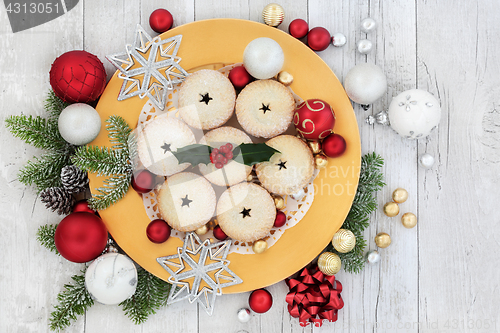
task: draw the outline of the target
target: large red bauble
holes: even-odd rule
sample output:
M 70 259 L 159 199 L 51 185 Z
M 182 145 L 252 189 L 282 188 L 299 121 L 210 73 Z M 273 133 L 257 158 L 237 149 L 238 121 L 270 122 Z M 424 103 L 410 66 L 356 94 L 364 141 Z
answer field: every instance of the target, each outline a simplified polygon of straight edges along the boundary
M 155 32 L 160 33 L 162 33 L 167 31 L 172 27 L 173 23 L 173 18 L 171 14 L 168 10 L 164 9 L 157 9 L 150 14 L 149 21 L 150 26 Z
M 309 99 L 300 105 L 295 111 L 293 122 L 298 132 L 305 138 L 311 140 L 315 139 L 320 141 L 331 133 L 335 123 L 335 113 L 329 104 L 319 99 Z
M 249 297 L 249 305 L 252 310 L 257 313 L 264 313 L 268 311 L 272 306 L 273 300 L 272 296 L 267 290 L 263 289 L 259 289 L 252 292 Z
M 94 55 L 88 52 L 76 50 L 64 53 L 53 62 L 50 72 L 50 83 L 52 88 L 57 96 L 64 101 L 70 103 L 88 103 L 97 99 L 102 93 L 106 85 L 106 73 L 102 62 Z
M 78 263 L 82 263 L 90 261 L 98 257 L 103 251 L 107 245 L 108 235 L 107 230 L 101 219 L 94 214 L 86 212 L 76 212 L 67 216 L 61 221 L 57 227 L 54 238 L 56 248 L 63 257 L 70 261 Z
M 341 156 L 344 153 L 346 149 L 346 142 L 344 138 L 340 135 L 338 134 L 331 134 L 323 140 L 322 147 L 323 151 L 325 155 L 332 158 Z
M 304 37 L 308 34 L 309 30 L 309 28 L 308 24 L 305 20 L 301 19 L 294 19 L 289 25 L 288 30 L 291 36 L 296 37 L 294 38 L 300 39 Z
M 148 224 L 146 231 L 147 236 L 150 241 L 154 243 L 162 243 L 169 239 L 171 233 L 171 229 L 167 222 L 161 219 L 155 219 Z
M 331 37 L 330 34 L 327 29 L 326 29 L 322 27 L 315 27 L 309 31 L 307 39 L 307 43 L 310 48 L 316 51 L 322 51 L 326 49 L 329 45 L 331 41 Z
M 213 232 L 214 237 L 221 241 L 224 240 L 228 237 L 224 232 L 219 225 L 218 225 L 214 227 Z
M 139 193 L 148 193 L 154 189 L 156 185 L 156 176 L 149 171 L 145 169 L 140 171 L 133 173 L 131 181 L 131 185 L 134 190 Z
M 80 212 L 86 212 L 94 214 L 97 213 L 89 207 L 87 200 L 79 200 L 81 201 L 76 202 L 74 206 L 72 207 L 72 211 L 73 213 Z
M 286 222 L 286 214 L 281 211 L 278 211 L 276 215 L 275 221 L 273 226 L 278 228 L 284 226 Z
M 236 89 L 241 89 L 251 82 L 253 78 L 247 71 L 243 66 L 237 66 L 232 69 L 229 74 L 228 77 L 231 82 Z

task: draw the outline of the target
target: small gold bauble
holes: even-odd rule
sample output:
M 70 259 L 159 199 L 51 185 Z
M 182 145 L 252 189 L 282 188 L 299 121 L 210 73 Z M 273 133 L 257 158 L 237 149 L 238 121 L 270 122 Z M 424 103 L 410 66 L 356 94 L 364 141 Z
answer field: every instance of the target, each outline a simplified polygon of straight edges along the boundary
M 417 222 L 417 220 L 416 216 L 412 213 L 408 212 L 408 213 L 403 214 L 401 218 L 401 221 L 404 227 L 408 228 L 412 228 L 416 226 Z
M 283 21 L 284 17 L 284 10 L 280 5 L 275 3 L 270 3 L 272 4 L 269 4 L 263 9 L 262 16 L 265 23 L 266 24 L 270 26 L 275 27 L 279 26 Z
M 313 154 L 317 154 L 321 152 L 321 143 L 317 140 L 312 140 L 314 141 L 310 141 L 307 143 Z
M 342 265 L 340 257 L 337 254 L 329 252 L 324 252 L 319 256 L 318 261 L 318 267 L 321 272 L 327 275 L 333 275 L 339 272 L 341 268 Z
M 391 239 L 389 235 L 387 233 L 381 232 L 376 235 L 375 240 L 376 245 L 380 248 L 384 248 L 388 247 L 391 243 Z
M 203 225 L 203 226 L 195 230 L 195 233 L 198 235 L 205 235 L 208 231 L 209 230 L 207 226 L 208 225 Z
M 277 76 L 277 80 L 284 85 L 287 86 L 291 85 L 293 82 L 293 76 L 289 73 L 285 71 L 281 71 Z
M 321 154 L 318 154 L 314 156 L 314 159 L 315 165 L 317 169 L 321 169 L 325 168 L 328 164 L 328 159 L 325 155 Z
M 397 203 L 393 202 L 389 202 L 384 205 L 383 210 L 386 216 L 393 217 L 399 214 L 399 207 Z
M 262 239 L 255 242 L 254 243 L 252 247 L 254 253 L 258 254 L 262 253 L 266 251 L 268 246 L 267 242 L 264 240 Z
M 276 208 L 279 210 L 283 209 L 285 207 L 285 203 L 283 197 L 279 196 L 275 195 L 277 196 L 274 196 L 274 200 Z
M 349 252 L 355 247 L 356 241 L 355 235 L 350 230 L 344 229 L 339 229 L 334 235 L 332 240 L 332 244 L 335 249 L 339 252 L 341 253 L 345 253 Z
M 392 197 L 394 202 L 398 203 L 402 203 L 406 201 L 408 197 L 408 193 L 405 189 L 401 188 L 398 188 L 393 192 Z
M 254 178 L 252 173 L 248 175 L 247 178 L 247 182 L 253 182 L 253 180 Z

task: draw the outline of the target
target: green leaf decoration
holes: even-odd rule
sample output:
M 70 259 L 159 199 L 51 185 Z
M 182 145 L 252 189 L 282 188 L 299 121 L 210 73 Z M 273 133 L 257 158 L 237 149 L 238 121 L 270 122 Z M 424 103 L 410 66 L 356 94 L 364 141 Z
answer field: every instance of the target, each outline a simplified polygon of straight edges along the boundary
M 185 163 L 189 163 L 194 166 L 200 164 L 207 164 L 211 163 L 210 158 L 210 154 L 212 149 L 210 146 L 199 144 L 194 144 L 179 148 L 178 147 L 177 151 L 171 153 L 177 158 L 179 164 Z
M 104 182 L 104 186 L 97 189 L 99 193 L 94 195 L 87 201 L 90 208 L 98 211 L 103 210 L 109 207 L 124 197 L 128 190 L 131 182 L 132 171 L 131 173 L 114 175 L 108 178 Z
M 271 147 L 264 143 L 253 144 L 249 144 L 243 143 L 235 148 L 233 151 L 234 159 L 236 161 L 249 166 L 262 162 L 267 161 L 276 153 L 280 153 L 281 152 Z
M 37 233 L 37 239 L 41 244 L 41 245 L 45 247 L 49 250 L 59 255 L 59 253 L 55 245 L 54 237 L 58 224 L 48 224 L 39 227 Z
M 46 111 L 49 115 L 49 118 L 57 121 L 59 117 L 59 116 L 63 109 L 70 105 L 70 103 L 67 103 L 63 101 L 57 97 L 53 90 L 50 90 L 50 91 L 46 99 L 44 107 Z
M 88 172 L 95 173 L 99 176 L 109 176 L 117 174 L 126 174 L 132 171 L 132 166 L 129 161 L 128 151 L 116 150 L 107 147 L 89 146 L 81 146 L 76 151 L 72 159 L 73 164 L 79 167 L 79 168 Z
M 58 187 L 62 186 L 60 175 L 63 167 L 71 164 L 70 154 L 61 154 L 53 152 L 44 154 L 40 158 L 36 157 L 31 161 L 28 161 L 26 165 L 18 172 L 18 180 L 22 183 L 28 186 L 34 184 L 37 188 L 37 192 L 39 193 L 45 189 L 51 187 Z
M 119 150 L 128 151 L 128 144 L 129 136 L 132 130 L 126 121 L 122 117 L 115 115 L 113 115 L 108 118 L 106 127 L 108 131 L 108 136 L 112 145 L 115 150 Z

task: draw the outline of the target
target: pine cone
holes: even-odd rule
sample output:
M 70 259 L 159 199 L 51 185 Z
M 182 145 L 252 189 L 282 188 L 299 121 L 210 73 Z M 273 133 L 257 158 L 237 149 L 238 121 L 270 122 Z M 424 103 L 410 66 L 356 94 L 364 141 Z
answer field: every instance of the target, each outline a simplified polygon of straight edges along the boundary
M 72 165 L 62 167 L 61 174 L 61 181 L 64 188 L 70 193 L 76 193 L 85 191 L 87 185 L 89 181 L 86 173 L 84 172 L 76 166 Z
M 73 197 L 68 191 L 61 187 L 52 187 L 46 189 L 40 193 L 41 201 L 45 204 L 47 209 L 51 209 L 52 211 L 56 211 L 60 215 L 64 214 L 66 215 L 70 213 L 75 201 Z

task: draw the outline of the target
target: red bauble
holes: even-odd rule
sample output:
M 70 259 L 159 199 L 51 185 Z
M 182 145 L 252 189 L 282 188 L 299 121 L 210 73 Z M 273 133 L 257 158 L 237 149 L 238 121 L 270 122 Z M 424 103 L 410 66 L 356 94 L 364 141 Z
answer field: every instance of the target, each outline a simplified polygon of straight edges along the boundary
M 323 152 L 325 155 L 332 158 L 341 156 L 345 151 L 346 149 L 346 142 L 344 138 L 340 135 L 338 134 L 331 134 L 323 140 L 322 146 Z
M 218 225 L 214 227 L 213 232 L 214 237 L 218 239 L 219 240 L 224 240 L 228 237 L 223 231 L 220 227 L 219 225 Z
M 267 290 L 263 289 L 259 289 L 254 291 L 250 294 L 249 301 L 249 305 L 252 310 L 257 313 L 264 313 L 268 311 L 272 306 L 273 301 L 272 296 Z
M 300 105 L 295 111 L 293 122 L 298 132 L 305 138 L 311 140 L 315 139 L 320 141 L 331 133 L 335 122 L 335 113 L 329 104 L 319 99 L 309 99 Z
M 284 226 L 286 222 L 286 214 L 281 211 L 278 211 L 276 215 L 275 221 L 274 223 L 274 227 L 279 227 L 277 228 Z
M 148 224 L 146 231 L 147 236 L 150 241 L 154 243 L 162 243 L 166 241 L 170 237 L 171 231 L 171 227 L 164 220 L 160 219 L 155 219 Z
M 156 176 L 149 171 L 145 169 L 134 173 L 131 180 L 131 185 L 134 190 L 139 193 L 148 193 L 155 188 L 156 184 Z
M 77 202 L 76 202 L 72 209 L 73 214 L 74 213 L 79 212 L 86 212 L 94 214 L 96 213 L 95 211 L 89 208 L 87 200 L 81 200 Z
M 237 66 L 232 69 L 229 74 L 228 77 L 231 82 L 236 89 L 241 89 L 251 82 L 253 78 L 252 77 L 243 66 Z
M 56 95 L 65 102 L 72 103 L 88 103 L 97 99 L 102 93 L 106 85 L 106 73 L 102 62 L 94 55 L 85 51 L 72 51 L 64 53 L 53 62 L 50 72 L 50 83 Z
M 330 34 L 327 29 L 326 29 L 322 27 L 315 27 L 309 31 L 307 40 L 308 46 L 312 49 L 316 51 L 322 51 L 326 49 L 329 45 L 331 41 L 331 37 Z
M 304 37 L 308 34 L 309 30 L 308 24 L 305 20 L 301 19 L 294 19 L 289 25 L 288 30 L 290 34 L 291 35 L 296 38 L 300 39 Z
M 171 14 L 168 10 L 164 9 L 157 9 L 150 14 L 149 21 L 150 26 L 155 32 L 160 33 L 162 33 L 167 31 L 172 27 L 173 23 L 173 18 Z
M 108 236 L 107 230 L 101 219 L 94 214 L 86 212 L 76 212 L 67 216 L 61 221 L 57 227 L 54 238 L 56 248 L 63 257 L 70 261 L 80 263 L 87 262 L 96 258 L 103 252 L 107 244 Z

